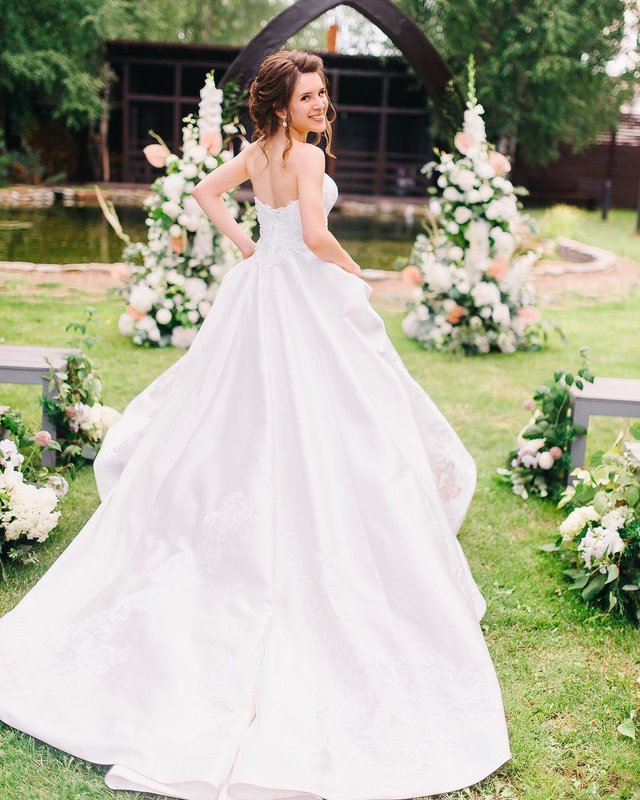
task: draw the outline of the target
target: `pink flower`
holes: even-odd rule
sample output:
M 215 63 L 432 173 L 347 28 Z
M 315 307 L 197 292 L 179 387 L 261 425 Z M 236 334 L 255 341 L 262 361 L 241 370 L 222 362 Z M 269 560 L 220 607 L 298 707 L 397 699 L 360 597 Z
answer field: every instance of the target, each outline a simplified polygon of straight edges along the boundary
M 35 433 L 34 436 L 35 441 L 39 446 L 44 447 L 48 446 L 52 440 L 51 434 L 47 431 L 42 430 Z
M 199 144 L 209 153 L 215 156 L 219 154 L 222 148 L 223 143 L 221 134 L 219 130 L 212 130 L 201 134 L 199 141 Z
M 164 167 L 166 158 L 170 153 L 169 149 L 165 146 L 160 144 L 151 144 L 142 149 L 145 155 L 145 156 L 151 165 L 157 168 Z
M 74 406 L 70 406 L 66 408 L 64 413 L 67 418 L 72 419 L 76 416 L 76 412 L 77 410 Z
M 536 406 L 536 404 L 534 400 L 530 398 L 527 398 L 523 403 L 523 407 L 527 410 L 531 411 L 535 410 Z
M 509 172 L 511 168 L 510 161 L 502 154 L 496 151 L 490 151 L 488 158 L 490 164 L 494 169 L 497 175 L 502 176 Z
M 507 273 L 508 267 L 507 261 L 504 259 L 495 259 L 490 265 L 487 270 L 487 274 L 492 277 L 499 281 L 503 279 Z
M 562 449 L 558 446 L 554 446 L 549 449 L 549 452 L 555 460 L 557 460 L 561 458 L 563 453 Z
M 470 135 L 463 132 L 457 132 L 454 138 L 454 144 L 461 154 L 466 155 L 472 149 L 477 146 L 476 140 Z

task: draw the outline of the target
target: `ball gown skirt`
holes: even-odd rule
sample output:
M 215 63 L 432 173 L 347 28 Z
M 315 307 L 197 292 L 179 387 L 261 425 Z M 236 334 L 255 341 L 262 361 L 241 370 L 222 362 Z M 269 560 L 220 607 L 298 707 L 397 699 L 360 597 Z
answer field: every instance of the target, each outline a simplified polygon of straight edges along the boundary
M 277 209 L 256 201 L 261 233 L 257 250 L 225 274 L 212 308 L 188 351 L 135 397 L 108 432 L 94 466 L 101 503 L 69 546 L 19 603 L 0 620 L 0 720 L 90 763 L 111 765 L 104 780 L 111 789 L 145 791 L 186 800 L 312 798 L 331 800 L 380 800 L 438 794 L 477 783 L 511 757 L 500 688 L 479 622 L 487 608 L 456 537 L 477 484 L 475 462 L 449 423 L 404 366 L 369 298 L 372 291 L 363 279 L 317 257 L 304 245 L 297 200 Z M 334 181 L 326 175 L 323 192 L 327 215 L 338 196 Z

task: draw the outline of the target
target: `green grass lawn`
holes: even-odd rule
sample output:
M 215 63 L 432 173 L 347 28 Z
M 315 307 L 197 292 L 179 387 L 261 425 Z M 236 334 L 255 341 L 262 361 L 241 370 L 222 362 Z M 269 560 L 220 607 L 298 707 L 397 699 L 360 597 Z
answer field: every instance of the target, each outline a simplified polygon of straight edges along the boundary
M 592 370 L 599 375 L 640 378 L 637 321 L 640 317 L 640 297 L 612 301 L 568 303 L 564 309 L 547 309 L 548 316 L 563 327 L 568 341 L 553 338 L 545 352 L 458 359 L 426 352 L 400 332 L 402 313 L 381 311 L 389 333 L 409 369 L 443 410 L 475 457 L 479 471 L 478 488 L 460 537 L 475 577 L 489 605 L 482 624 L 503 691 L 514 759 L 495 775 L 470 791 L 451 794 L 447 798 L 517 798 L 521 800 L 558 800 L 563 799 L 640 800 L 640 746 L 615 731 L 632 707 L 640 710 L 640 632 L 619 619 L 607 617 L 584 605 L 567 587 L 556 555 L 540 551 L 539 545 L 550 540 L 562 515 L 551 505 L 535 499 L 525 504 L 493 480 L 496 466 L 501 466 L 516 434 L 529 416 L 521 404 L 539 382 L 547 380 L 556 368 L 577 369 L 579 346 L 589 345 Z M 85 763 L 0 724 L 0 800 L 96 799 L 115 796 L 101 781 L 107 768 Z M 120 303 L 109 299 L 96 304 L 105 341 L 93 350 L 104 384 L 104 402 L 121 410 L 130 398 L 183 352 L 139 349 L 116 332 Z M 84 304 L 80 299 L 51 301 L 44 295 L 25 299 L 9 292 L 2 293 L 0 284 L 0 335 L 7 342 L 59 345 L 66 343 L 65 323 L 82 318 Z M 63 501 L 60 529 L 40 549 L 41 564 L 9 568 L 9 581 L 0 587 L 0 614 L 10 609 L 66 547 L 99 503 L 90 467 L 84 467 Z M 0 400 L 24 410 L 32 420 L 39 414 L 36 389 L 1 385 Z M 623 420 L 595 420 L 589 436 L 589 451 L 609 445 Z M 127 797 L 138 798 L 154 796 L 128 793 Z
M 610 250 L 620 256 L 640 262 L 640 234 L 636 233 L 637 212 L 632 209 L 614 209 L 610 211 L 607 221 L 603 221 L 599 210 L 589 211 L 585 209 L 566 205 L 558 205 L 545 208 L 526 208 L 526 212 L 532 216 L 538 225 L 540 235 L 545 238 L 554 238 L 559 235 L 575 239 L 586 244 Z

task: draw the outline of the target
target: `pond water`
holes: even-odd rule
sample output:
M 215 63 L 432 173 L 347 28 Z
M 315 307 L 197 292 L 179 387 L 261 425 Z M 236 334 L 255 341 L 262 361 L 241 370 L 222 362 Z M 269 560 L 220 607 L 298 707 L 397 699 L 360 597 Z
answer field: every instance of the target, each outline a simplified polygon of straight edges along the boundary
M 105 220 L 99 208 L 68 206 L 56 203 L 46 208 L 0 209 L 0 261 L 20 261 L 63 264 L 93 262 L 112 263 L 120 260 L 124 245 Z M 337 209 L 329 218 L 330 229 L 358 263 L 364 268 L 397 269 L 403 266 L 396 260 L 408 257 L 415 235 L 419 229 L 419 225 L 408 226 L 402 219 L 382 220 L 374 218 L 342 216 Z M 141 208 L 119 207 L 117 212 L 125 232 L 135 241 L 146 239 L 145 213 Z

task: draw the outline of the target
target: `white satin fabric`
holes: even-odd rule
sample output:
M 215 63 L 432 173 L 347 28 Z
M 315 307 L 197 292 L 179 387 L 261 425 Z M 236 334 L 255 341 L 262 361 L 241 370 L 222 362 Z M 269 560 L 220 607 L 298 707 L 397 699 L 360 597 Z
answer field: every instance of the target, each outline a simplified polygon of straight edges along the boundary
M 0 621 L 0 720 L 69 753 L 111 767 L 104 778 L 110 788 L 146 791 L 186 800 L 310 798 L 349 800 L 408 798 L 462 788 L 481 780 L 511 757 L 499 684 L 479 624 L 486 607 L 456 536 L 475 489 L 476 465 L 451 426 L 405 368 L 369 300 L 371 289 L 362 279 L 316 257 L 303 243 L 297 200 L 277 210 L 257 201 L 261 235 L 255 254 L 232 268 L 224 278 L 213 306 L 188 352 L 129 403 L 122 418 L 110 429 L 94 466 L 101 504 L 62 555 L 14 609 Z M 327 214 L 338 194 L 329 176 L 323 187 Z

